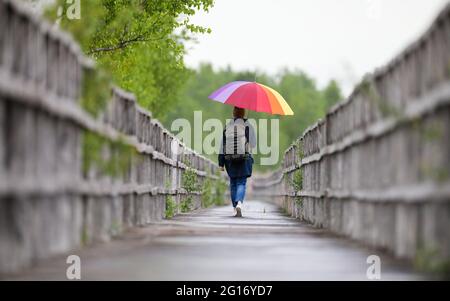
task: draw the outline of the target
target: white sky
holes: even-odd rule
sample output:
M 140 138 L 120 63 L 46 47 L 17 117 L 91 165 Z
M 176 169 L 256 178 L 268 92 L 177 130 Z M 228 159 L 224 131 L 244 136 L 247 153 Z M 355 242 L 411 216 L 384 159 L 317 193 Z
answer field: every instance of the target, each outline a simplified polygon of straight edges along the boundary
M 216 67 L 224 67 L 230 65 L 236 69 L 256 69 L 274 74 L 283 67 L 298 68 L 305 71 L 316 79 L 321 86 L 333 78 L 337 79 L 344 87 L 346 93 L 350 92 L 354 84 L 365 74 L 386 63 L 426 30 L 448 0 L 217 0 L 214 8 L 208 13 L 200 13 L 191 19 L 196 24 L 210 27 L 213 32 L 208 35 L 200 35 L 196 44 L 189 45 L 186 63 L 193 68 L 201 62 L 211 62 Z

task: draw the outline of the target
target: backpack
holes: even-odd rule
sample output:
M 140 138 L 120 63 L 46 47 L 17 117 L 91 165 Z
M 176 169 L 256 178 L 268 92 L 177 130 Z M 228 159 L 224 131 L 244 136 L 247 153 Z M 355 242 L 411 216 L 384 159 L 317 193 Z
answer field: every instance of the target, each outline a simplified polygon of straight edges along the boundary
M 223 148 L 224 152 L 225 160 L 232 161 L 240 161 L 244 160 L 249 157 L 249 127 L 246 120 L 236 119 L 232 122 L 228 123 L 223 133 Z

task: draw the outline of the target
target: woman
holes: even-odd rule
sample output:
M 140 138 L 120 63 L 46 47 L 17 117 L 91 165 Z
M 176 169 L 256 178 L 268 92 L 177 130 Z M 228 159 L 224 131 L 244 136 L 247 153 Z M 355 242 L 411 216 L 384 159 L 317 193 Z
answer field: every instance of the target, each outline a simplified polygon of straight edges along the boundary
M 247 178 L 252 175 L 252 166 L 254 161 L 251 154 L 251 150 L 255 147 L 256 142 L 254 129 L 245 117 L 245 109 L 234 107 L 233 112 L 233 120 L 227 124 L 223 132 L 223 137 L 218 158 L 219 164 L 223 172 L 224 166 L 230 179 L 230 191 L 232 204 L 234 208 L 234 213 L 236 217 L 242 217 L 242 205 L 245 197 Z

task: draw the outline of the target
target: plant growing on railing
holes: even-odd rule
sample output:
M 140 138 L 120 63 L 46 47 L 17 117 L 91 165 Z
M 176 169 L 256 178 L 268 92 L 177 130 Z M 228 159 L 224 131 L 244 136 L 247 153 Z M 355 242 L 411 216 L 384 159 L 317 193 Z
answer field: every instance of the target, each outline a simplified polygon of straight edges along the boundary
M 432 166 L 431 164 L 424 162 L 422 162 L 419 167 L 420 172 L 423 178 L 428 179 L 433 179 L 431 180 L 438 182 L 436 183 L 442 184 L 446 183 L 450 177 L 450 174 L 447 168 L 447 166 Z
M 181 201 L 180 205 L 180 209 L 182 213 L 186 213 L 192 210 L 193 203 L 193 199 L 192 195 L 187 195 L 184 200 Z
M 103 173 L 112 176 L 118 176 L 128 169 L 131 162 L 132 155 L 136 152 L 134 148 L 125 143 L 122 136 L 115 140 L 110 140 L 100 135 L 86 130 L 83 134 L 83 146 L 82 150 L 83 162 L 83 170 L 86 174 L 94 165 Z M 80 103 L 82 108 L 92 116 L 97 117 L 100 113 L 104 111 L 107 104 L 111 98 L 112 81 L 110 76 L 100 68 L 84 69 L 83 77 L 81 97 Z
M 166 219 L 170 219 L 176 215 L 178 211 L 178 205 L 176 201 L 174 199 L 172 195 L 168 195 L 166 196 L 165 209 L 165 217 Z M 168 190 L 171 188 L 171 181 L 170 179 L 166 179 L 164 185 L 165 189 Z
M 412 120 L 412 129 L 417 132 L 420 138 L 421 143 L 423 146 L 435 144 L 437 146 L 444 139 L 445 135 L 445 125 L 437 120 L 433 120 L 422 122 L 421 118 L 417 118 Z M 439 161 L 437 162 L 433 160 L 434 158 L 428 156 L 424 158 L 423 162 L 421 162 L 419 167 L 421 175 L 424 179 L 431 179 L 439 183 L 445 183 L 450 177 L 450 172 L 445 164 L 439 164 Z
M 176 202 L 171 195 L 168 195 L 166 198 L 166 202 L 165 217 L 166 219 L 170 219 L 174 217 L 178 210 L 178 206 Z
M 81 234 L 80 240 L 81 244 L 82 247 L 83 245 L 83 247 L 88 245 L 89 241 L 90 241 L 88 231 L 86 227 L 87 226 L 83 226 L 83 228 Z
M 100 112 L 104 111 L 107 104 L 111 98 L 112 80 L 108 73 L 99 68 L 85 69 L 83 76 L 81 99 L 80 103 L 83 109 L 96 118 Z
M 214 181 L 214 192 L 213 203 L 217 206 L 223 206 L 225 202 L 225 193 L 227 188 L 227 184 L 225 180 L 221 175 L 219 171 L 216 174 L 217 178 L 218 179 Z
M 114 177 L 118 177 L 122 175 L 127 171 L 136 152 L 134 148 L 124 142 L 123 138 L 119 138 L 115 141 L 111 140 L 89 131 L 85 131 L 83 134 L 83 143 L 82 156 L 83 160 L 82 164 L 84 174 L 86 174 L 93 168 L 97 168 L 102 173 Z
M 164 182 L 164 188 L 167 190 L 171 188 L 172 184 L 171 185 L 171 180 L 168 178 L 166 178 Z
M 186 191 L 189 194 L 196 192 L 200 190 L 199 188 L 197 175 L 194 169 L 191 167 L 189 162 L 185 162 L 186 168 L 183 173 L 182 178 L 182 186 Z
M 298 139 L 295 143 L 296 155 L 296 159 L 295 161 L 297 165 L 300 165 L 302 160 L 304 156 L 303 147 L 303 143 L 301 139 Z
M 284 188 L 289 187 L 290 183 L 288 180 L 289 178 L 286 173 L 282 173 L 281 177 L 281 181 L 283 184 L 283 188 L 286 189 Z
M 202 206 L 203 208 L 207 208 L 214 204 L 213 195 L 213 184 L 212 180 L 209 175 L 208 175 L 204 181 L 203 183 L 202 190 Z
M 303 198 L 299 197 L 296 197 L 295 200 L 295 204 L 296 202 L 298 212 L 298 216 L 301 216 L 301 212 L 303 209 Z
M 402 118 L 404 114 L 401 110 L 390 104 L 388 100 L 381 97 L 371 81 L 367 77 L 359 84 L 359 88 L 364 97 L 367 97 L 373 104 L 377 106 L 379 110 L 383 117 L 393 117 L 397 119 Z
M 450 279 L 450 261 L 442 258 L 442 256 L 436 248 L 429 248 L 431 247 L 426 248 L 422 246 L 417 250 L 413 263 L 414 263 L 414 267 L 417 271 L 435 274 L 440 276 L 446 279 Z
M 303 202 L 302 197 L 297 195 L 303 188 L 303 177 L 301 168 L 300 168 L 293 172 L 293 177 L 291 183 L 293 189 L 295 194 L 294 199 L 295 197 L 295 201 L 300 210 L 303 208 Z
M 297 169 L 297 170 L 293 172 L 293 176 L 291 182 L 292 187 L 294 191 L 297 194 L 299 192 L 303 189 L 303 178 L 302 171 L 301 169 Z
M 116 236 L 121 233 L 121 230 L 122 228 L 119 221 L 116 219 L 114 219 L 111 224 L 110 231 L 109 231 L 111 236 Z
M 198 178 L 196 173 L 194 169 L 191 167 L 190 162 L 186 161 L 185 162 L 186 168 L 183 173 L 182 178 L 182 188 L 186 191 L 187 195 L 185 199 L 180 203 L 180 208 L 183 213 L 186 212 L 190 211 L 192 208 L 193 199 L 192 195 L 194 192 L 198 192 L 200 189 L 198 183 Z
M 436 142 L 440 141 L 444 139 L 445 131 L 445 125 L 441 122 L 436 120 L 432 120 L 419 127 L 421 136 L 425 143 L 428 142 Z

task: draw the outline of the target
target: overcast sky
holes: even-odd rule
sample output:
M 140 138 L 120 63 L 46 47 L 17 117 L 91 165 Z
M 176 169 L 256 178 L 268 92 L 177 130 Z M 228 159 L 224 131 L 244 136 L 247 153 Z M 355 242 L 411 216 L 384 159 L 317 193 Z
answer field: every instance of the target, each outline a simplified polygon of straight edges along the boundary
M 448 0 L 216 0 L 215 7 L 208 13 L 199 13 L 191 20 L 196 24 L 211 27 L 211 34 L 198 37 L 198 43 L 189 45 L 186 61 L 189 66 L 195 67 L 201 62 L 210 62 L 217 67 L 231 66 L 237 69 L 258 69 L 274 74 L 283 67 L 298 68 L 313 76 L 321 86 L 329 80 L 335 77 L 345 88 L 347 94 L 353 85 L 365 74 L 384 64 L 425 31 Z

